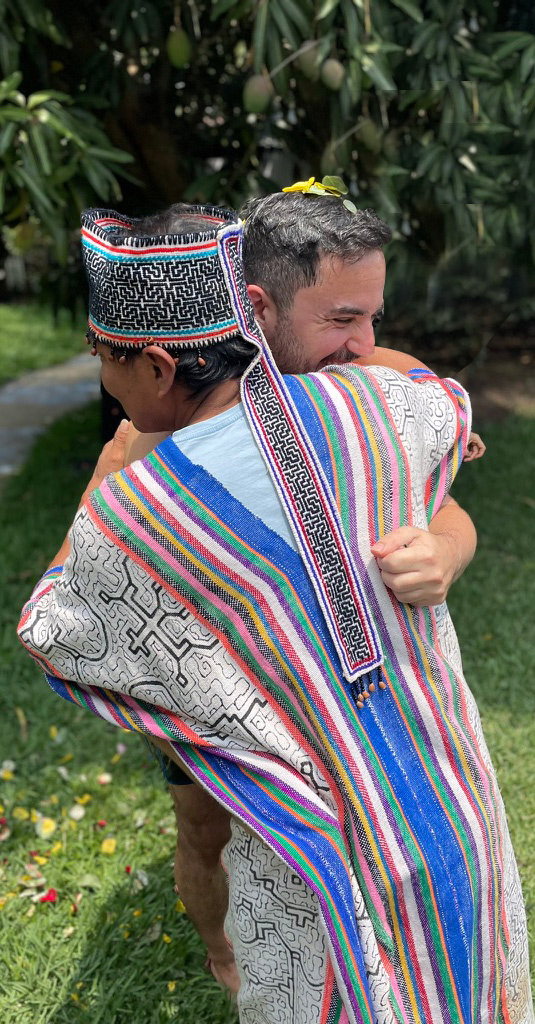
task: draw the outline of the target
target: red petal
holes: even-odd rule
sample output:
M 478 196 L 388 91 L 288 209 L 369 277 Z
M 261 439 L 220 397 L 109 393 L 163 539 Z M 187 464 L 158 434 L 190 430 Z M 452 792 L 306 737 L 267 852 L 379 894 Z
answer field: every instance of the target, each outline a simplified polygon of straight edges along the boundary
M 57 892 L 54 888 L 50 888 L 40 899 L 41 903 L 48 902 L 55 903 L 57 899 Z
M 131 867 L 132 866 L 128 865 L 124 867 L 127 874 L 130 874 L 131 872 Z

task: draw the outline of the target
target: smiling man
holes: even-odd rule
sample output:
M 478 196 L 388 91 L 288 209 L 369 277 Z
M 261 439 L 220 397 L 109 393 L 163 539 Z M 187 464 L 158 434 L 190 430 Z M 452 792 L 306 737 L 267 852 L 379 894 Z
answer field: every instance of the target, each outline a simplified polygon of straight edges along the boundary
M 391 239 L 391 230 L 371 209 L 352 214 L 334 197 L 285 192 L 250 201 L 244 209 L 244 270 L 255 315 L 282 373 L 312 372 L 328 365 L 357 361 L 362 365 L 383 364 L 404 373 L 423 364 L 409 355 L 375 347 L 375 330 L 384 312 L 385 260 L 382 247 Z M 174 883 L 207 946 L 211 968 L 217 978 L 236 990 L 238 983 L 233 960 L 222 930 L 227 903 L 227 886 L 219 855 L 230 835 L 230 815 L 175 765 L 164 760 L 164 768 L 177 815 L 177 839 Z M 474 554 L 476 537 L 470 517 L 447 496 L 441 506 L 438 500 L 428 530 L 407 524 L 378 536 L 372 550 L 384 583 L 399 600 L 422 606 L 442 603 L 453 581 L 462 573 Z M 146 454 L 162 437 L 141 437 L 128 451 L 126 462 Z M 158 217 L 145 224 L 146 232 L 159 231 Z

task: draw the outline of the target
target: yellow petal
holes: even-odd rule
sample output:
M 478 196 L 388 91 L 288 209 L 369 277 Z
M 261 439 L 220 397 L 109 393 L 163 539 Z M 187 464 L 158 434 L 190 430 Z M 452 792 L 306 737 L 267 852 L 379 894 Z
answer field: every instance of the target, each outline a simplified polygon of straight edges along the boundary
M 172 993 L 176 990 L 177 982 L 173 980 L 167 983 L 167 987 L 169 992 Z
M 5 769 L 0 772 L 0 778 L 1 778 L 6 781 L 12 780 L 14 777 L 14 773 L 10 770 Z
M 42 817 L 35 822 L 35 830 L 38 836 L 45 839 L 51 836 L 56 829 L 57 825 L 54 819 L 47 817 Z
M 102 841 L 101 846 L 101 853 L 108 855 L 112 855 L 116 852 L 117 842 L 116 838 L 107 838 Z
M 181 899 L 180 898 L 176 900 L 175 907 L 175 911 L 179 913 L 186 913 L 186 908 Z
M 306 193 L 315 182 L 315 178 L 311 177 L 305 182 L 297 182 L 290 186 L 282 188 L 282 192 L 301 192 Z
M 57 726 L 55 725 L 51 725 L 49 729 L 49 735 L 52 741 L 56 740 L 59 731 Z
M 168 934 L 164 933 L 162 937 L 163 937 L 163 941 L 168 944 L 172 942 L 172 938 Z
M 47 858 L 36 854 L 35 853 L 33 858 L 36 863 L 40 865 L 43 865 L 47 863 Z
M 17 806 L 13 808 L 12 814 L 13 818 L 19 821 L 29 820 L 30 815 L 29 811 L 25 808 L 20 806 Z
M 60 852 L 63 848 L 63 845 L 61 841 L 56 841 L 52 847 L 50 852 L 52 853 L 50 854 L 56 854 Z
M 76 797 L 76 801 L 78 804 L 85 805 L 90 802 L 92 798 L 91 794 L 85 792 L 82 796 L 78 797 Z

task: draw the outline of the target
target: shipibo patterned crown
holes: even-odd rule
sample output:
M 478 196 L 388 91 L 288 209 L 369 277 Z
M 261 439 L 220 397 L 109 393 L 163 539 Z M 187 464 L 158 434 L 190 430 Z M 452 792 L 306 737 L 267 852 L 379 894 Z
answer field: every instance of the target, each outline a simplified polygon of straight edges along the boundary
M 240 335 L 260 346 L 262 340 L 246 288 L 241 257 L 242 241 L 242 224 L 235 212 L 210 206 L 191 206 L 187 213 L 206 220 L 206 228 L 198 232 L 157 236 L 136 235 L 136 225 L 141 222 L 111 210 L 89 209 L 82 213 L 82 253 L 89 284 L 89 330 L 92 336 L 109 345 L 124 347 L 140 347 L 153 343 L 168 347 L 202 347 Z

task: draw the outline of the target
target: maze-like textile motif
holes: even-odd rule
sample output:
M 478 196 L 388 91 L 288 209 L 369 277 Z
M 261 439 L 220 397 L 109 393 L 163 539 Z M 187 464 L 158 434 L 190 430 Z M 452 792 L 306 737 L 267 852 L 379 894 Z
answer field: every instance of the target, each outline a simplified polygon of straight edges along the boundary
M 237 333 L 237 326 L 221 273 L 216 244 L 210 253 L 200 257 L 194 252 L 187 258 L 169 262 L 143 261 L 142 256 L 135 264 L 106 259 L 102 252 L 85 247 L 85 266 L 91 285 L 90 304 L 92 321 L 96 328 L 102 327 L 111 333 L 135 339 L 141 335 L 152 335 L 157 341 L 162 334 L 185 340 L 200 333 L 213 334 L 210 340 L 215 341 L 231 332 Z
M 90 287 L 89 324 L 95 334 L 107 341 L 136 344 L 150 340 L 188 345 L 210 344 L 241 333 L 234 306 L 236 299 L 245 329 L 244 336 L 259 337 L 245 283 L 241 261 L 241 223 L 232 220 L 233 215 L 227 211 L 198 207 L 194 213 L 208 212 L 206 230 L 195 235 L 150 237 L 135 236 L 136 222 L 127 221 L 111 211 L 87 211 L 82 217 L 83 256 Z
M 322 1006 L 327 966 L 327 952 L 316 897 L 300 878 L 257 838 L 246 832 L 237 823 L 233 823 L 232 837 L 225 851 L 225 859 L 229 872 L 229 911 L 225 926 L 233 945 L 237 961 L 240 966 L 241 985 L 238 1000 L 241 1024 L 294 1024 L 298 1020 L 319 1024 Z
M 247 406 L 253 406 L 254 416 L 248 412 L 250 422 L 258 437 L 259 433 L 255 428 L 255 416 L 261 425 L 260 443 L 282 500 L 290 492 L 299 518 L 288 515 L 311 580 L 325 609 L 325 595 L 331 611 L 326 620 L 338 650 L 342 653 L 341 661 L 345 676 L 352 681 L 378 666 L 382 659 L 380 644 L 364 596 L 361 592 L 348 551 L 342 558 L 341 547 L 344 543 L 341 532 L 336 536 L 336 523 L 329 523 L 325 509 L 332 504 L 332 497 L 328 492 L 328 486 L 317 472 L 313 474 L 305 457 L 304 447 L 298 443 L 294 432 L 303 433 L 296 419 L 291 425 L 289 413 L 274 398 L 272 377 L 276 377 L 284 395 L 284 381 L 272 365 L 269 355 L 249 370 L 244 386 Z
M 171 711 L 181 708 L 183 721 L 203 740 L 222 748 L 268 749 L 292 765 L 314 791 L 322 793 L 322 799 L 334 808 L 325 779 L 282 722 L 276 711 L 243 672 L 219 640 L 161 585 L 147 574 L 145 567 L 128 558 L 111 540 L 101 534 L 84 509 L 79 511 L 74 527 L 73 575 L 86 580 L 96 561 L 105 561 L 106 577 L 101 588 L 89 597 L 58 580 L 57 587 L 46 596 L 47 603 L 56 602 L 58 626 L 53 635 L 48 630 L 49 605 L 21 634 L 22 641 L 38 642 L 45 657 L 53 658 L 56 673 L 70 680 L 99 685 Z

